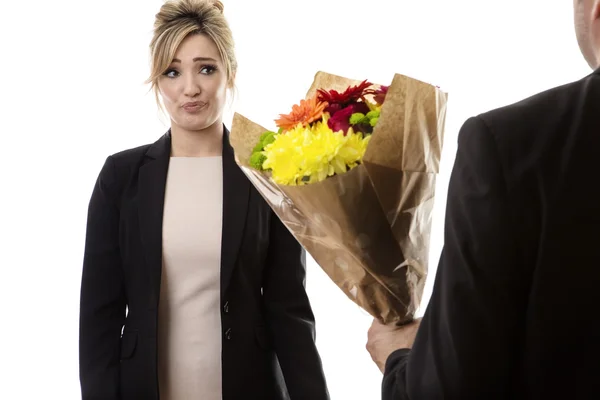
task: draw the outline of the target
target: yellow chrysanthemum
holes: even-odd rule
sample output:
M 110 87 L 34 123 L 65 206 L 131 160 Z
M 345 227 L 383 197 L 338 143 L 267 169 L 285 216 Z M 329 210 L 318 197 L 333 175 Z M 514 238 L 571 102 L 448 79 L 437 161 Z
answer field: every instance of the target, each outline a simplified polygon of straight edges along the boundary
M 283 184 L 291 184 L 297 180 L 299 175 L 299 170 L 298 165 L 300 161 L 298 148 L 300 144 L 301 134 L 301 129 L 295 129 L 282 134 L 278 134 L 274 136 L 275 140 L 270 144 L 266 146 L 263 152 L 266 158 L 261 166 L 265 170 L 271 170 L 272 178 L 276 183 Z
M 271 170 L 272 178 L 276 183 L 286 185 L 299 185 L 321 181 L 332 175 L 343 173 L 356 166 L 362 161 L 370 136 L 363 138 L 363 134 L 349 131 L 345 137 L 342 131 L 334 133 L 327 125 L 327 117 L 321 121 L 306 127 L 299 125 L 284 133 L 276 135 L 274 141 L 265 147 L 264 152 L 266 159 L 263 164 L 263 168 Z
M 348 133 L 346 142 L 340 151 L 338 157 L 349 169 L 356 167 L 362 160 L 366 151 L 369 142 L 371 138 L 371 134 L 365 137 L 360 133 L 354 133 L 351 127 Z

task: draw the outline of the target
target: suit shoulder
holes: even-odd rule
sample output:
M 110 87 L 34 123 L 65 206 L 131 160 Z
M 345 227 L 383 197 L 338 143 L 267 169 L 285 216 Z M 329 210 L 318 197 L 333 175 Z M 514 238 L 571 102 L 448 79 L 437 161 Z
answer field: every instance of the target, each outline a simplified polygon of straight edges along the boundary
M 593 104 L 600 94 L 600 78 L 594 74 L 577 81 L 562 85 L 542 92 L 512 104 L 480 114 L 471 119 L 478 121 L 477 125 L 470 122 L 466 131 L 472 136 L 481 136 L 484 132 L 493 142 L 508 179 L 513 180 L 521 179 L 526 176 L 535 176 L 535 173 L 527 174 L 541 168 L 550 167 L 555 163 L 556 158 L 561 156 L 567 143 L 580 134 L 582 126 L 595 125 L 594 121 L 597 113 Z M 591 112 L 583 112 L 593 108 Z
M 581 80 L 562 85 L 549 89 L 511 104 L 488 111 L 477 116 L 481 120 L 497 135 L 510 135 L 510 131 L 520 135 L 526 132 L 539 132 L 555 126 L 556 120 L 567 117 L 572 113 L 583 88 L 591 77 L 587 77 Z
M 107 157 L 112 159 L 117 167 L 125 166 L 133 164 L 138 164 L 142 160 L 144 156 L 147 152 L 151 145 L 152 144 L 146 144 L 139 146 L 122 150 L 112 154 Z
M 99 184 L 107 190 L 113 192 L 119 192 L 124 184 L 128 181 L 134 172 L 139 168 L 150 145 L 144 145 L 119 151 L 111 154 L 107 156 L 99 176 Z

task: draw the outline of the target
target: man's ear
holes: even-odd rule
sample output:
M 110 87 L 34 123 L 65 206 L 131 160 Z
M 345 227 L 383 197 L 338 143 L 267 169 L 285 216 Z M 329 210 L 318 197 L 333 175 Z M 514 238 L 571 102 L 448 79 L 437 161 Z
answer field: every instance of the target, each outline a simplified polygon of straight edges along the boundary
M 600 19 L 600 0 L 594 0 L 592 7 L 593 7 L 592 10 L 591 16 L 592 14 L 592 20 L 594 21 L 598 19 Z

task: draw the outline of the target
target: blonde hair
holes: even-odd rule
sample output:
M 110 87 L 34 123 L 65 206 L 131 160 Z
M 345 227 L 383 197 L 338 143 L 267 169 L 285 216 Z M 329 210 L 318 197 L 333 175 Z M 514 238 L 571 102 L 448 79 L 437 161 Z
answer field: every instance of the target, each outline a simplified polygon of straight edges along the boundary
M 151 84 L 151 88 L 155 93 L 156 99 L 159 104 L 158 81 L 162 74 L 167 70 L 175 56 L 176 51 L 185 38 L 193 34 L 203 34 L 207 36 L 215 43 L 225 68 L 228 84 L 232 88 L 237 70 L 237 61 L 235 56 L 233 36 L 223 13 L 225 7 L 219 0 L 167 0 L 155 17 L 153 37 L 150 44 L 151 66 L 150 76 L 146 82 Z

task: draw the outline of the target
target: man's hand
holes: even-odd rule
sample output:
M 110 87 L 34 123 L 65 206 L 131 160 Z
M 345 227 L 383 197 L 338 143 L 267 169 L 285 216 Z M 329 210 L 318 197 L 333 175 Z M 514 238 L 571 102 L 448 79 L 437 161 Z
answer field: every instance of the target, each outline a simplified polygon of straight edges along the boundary
M 408 324 L 399 327 L 394 325 L 384 325 L 375 318 L 368 332 L 368 336 L 367 349 L 373 360 L 382 372 L 384 372 L 386 362 L 390 354 L 396 350 L 400 349 L 411 348 L 414 342 L 420 323 L 420 318 Z

